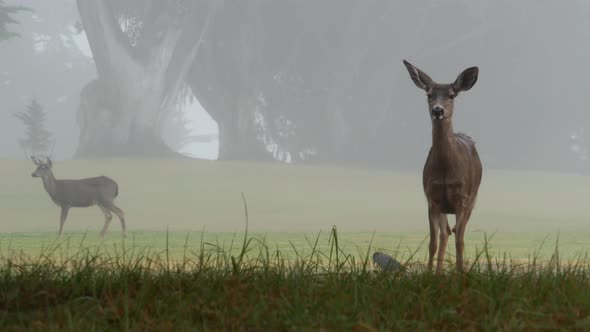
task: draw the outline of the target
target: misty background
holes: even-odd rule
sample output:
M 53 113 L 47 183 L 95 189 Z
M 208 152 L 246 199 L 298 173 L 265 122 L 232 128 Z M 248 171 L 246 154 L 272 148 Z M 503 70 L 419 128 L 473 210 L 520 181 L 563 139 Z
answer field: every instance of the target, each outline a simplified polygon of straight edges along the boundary
M 0 42 L 0 133 L 0 159 L 25 159 L 26 153 L 19 144 L 25 129 L 13 113 L 23 111 L 34 97 L 46 112 L 46 127 L 56 141 L 51 151 L 55 159 L 130 157 L 176 158 L 181 154 L 204 159 L 272 161 L 299 164 L 323 163 L 401 169 L 422 168 L 431 140 L 425 94 L 413 85 L 401 61 L 407 59 L 440 83 L 452 82 L 460 71 L 471 66 L 480 66 L 479 81 L 473 89 L 457 98 L 453 127 L 475 138 L 485 168 L 494 169 L 547 170 L 589 174 L 590 115 L 587 98 L 590 50 L 590 1 L 467 1 L 327 0 L 323 1 L 265 0 L 240 1 L 138 0 L 12 0 L 2 6 L 22 6 L 32 9 L 9 15 L 18 23 L 5 26 L 20 36 Z

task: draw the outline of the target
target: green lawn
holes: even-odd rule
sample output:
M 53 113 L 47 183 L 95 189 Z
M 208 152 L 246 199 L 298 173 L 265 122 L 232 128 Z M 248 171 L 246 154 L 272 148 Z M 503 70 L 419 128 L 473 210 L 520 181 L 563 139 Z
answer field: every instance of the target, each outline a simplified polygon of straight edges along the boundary
M 126 213 L 130 237 L 126 243 L 161 249 L 165 247 L 167 227 L 169 249 L 183 253 L 186 236 L 190 231 L 189 246 L 199 247 L 201 232 L 204 228 L 206 241 L 230 243 L 236 232 L 239 240 L 245 227 L 241 191 L 246 195 L 249 212 L 249 231 L 282 249 L 305 249 L 308 245 L 306 238 L 312 239 L 321 232 L 327 246 L 327 235 L 333 225 L 337 225 L 344 247 L 351 251 L 366 250 L 374 233 L 373 246 L 394 253 L 406 254 L 416 249 L 427 235 L 426 205 L 421 186 L 421 173 L 329 167 L 318 167 L 199 161 L 123 160 L 67 161 L 54 163 L 54 172 L 57 178 L 78 178 L 105 174 L 119 182 L 120 195 L 116 202 Z M 585 251 L 590 235 L 590 210 L 586 204 L 590 193 L 590 177 L 534 172 L 487 171 L 484 175 L 477 206 L 469 223 L 465 246 L 472 253 L 483 246 L 484 234 L 494 235 L 490 248 L 499 253 L 507 252 L 517 257 L 525 257 L 538 249 L 546 237 L 543 255 L 551 255 L 559 231 L 560 236 L 559 247 L 564 254 L 572 256 Z M 34 168 L 30 161 L 0 161 L 2 173 L 11 175 L 0 177 L 1 247 L 28 251 L 48 245 L 54 240 L 58 225 L 59 211 L 46 194 L 39 179 L 31 178 L 30 174 Z M 86 233 L 85 244 L 98 244 L 98 233 L 104 221 L 100 209 L 94 208 L 72 209 L 65 226 L 65 238 L 78 243 Z M 109 248 L 120 241 L 120 225 L 114 218 L 104 245 Z

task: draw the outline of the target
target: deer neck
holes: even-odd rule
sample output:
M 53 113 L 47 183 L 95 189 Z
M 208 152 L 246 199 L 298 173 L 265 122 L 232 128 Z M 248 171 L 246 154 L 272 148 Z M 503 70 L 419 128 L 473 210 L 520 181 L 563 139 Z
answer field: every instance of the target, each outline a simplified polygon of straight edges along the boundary
M 57 189 L 56 180 L 52 172 L 50 170 L 46 175 L 42 177 L 43 184 L 45 189 L 50 196 L 54 202 L 56 202 L 57 194 Z
M 432 127 L 432 146 L 433 156 L 437 162 L 441 164 L 441 166 L 449 165 L 454 159 L 454 154 L 456 142 L 454 135 L 452 123 L 449 117 L 441 120 L 433 120 Z

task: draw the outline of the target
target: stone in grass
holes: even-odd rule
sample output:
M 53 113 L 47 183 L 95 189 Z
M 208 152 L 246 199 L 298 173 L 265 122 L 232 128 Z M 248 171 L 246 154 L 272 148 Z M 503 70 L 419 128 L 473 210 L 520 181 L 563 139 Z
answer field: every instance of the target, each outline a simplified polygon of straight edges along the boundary
M 391 256 L 381 252 L 375 252 L 373 255 L 373 263 L 380 267 L 382 271 L 387 272 L 393 272 L 399 270 L 401 267 L 401 263 L 396 260 L 392 257 Z

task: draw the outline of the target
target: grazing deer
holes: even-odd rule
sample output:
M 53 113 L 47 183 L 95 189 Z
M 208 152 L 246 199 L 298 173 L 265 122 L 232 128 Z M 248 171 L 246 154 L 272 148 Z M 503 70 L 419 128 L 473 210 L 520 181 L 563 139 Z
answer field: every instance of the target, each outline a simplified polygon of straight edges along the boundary
M 32 177 L 41 177 L 45 188 L 47 192 L 55 204 L 61 207 L 59 234 L 61 237 L 63 230 L 63 226 L 67 217 L 69 209 L 73 207 L 89 207 L 97 204 L 105 215 L 105 222 L 102 230 L 100 234 L 102 239 L 112 219 L 111 211 L 117 215 L 121 223 L 124 238 L 127 234 L 123 210 L 114 205 L 114 200 L 118 194 L 118 184 L 109 177 L 103 176 L 74 180 L 56 180 L 52 172 L 52 162 L 49 158 L 44 162 L 35 157 L 30 157 L 37 167 L 36 170 L 32 173 Z
M 446 214 L 455 214 L 456 223 L 452 231 L 455 235 L 456 249 L 456 266 L 459 271 L 463 271 L 464 236 L 467 223 L 474 207 L 482 176 L 482 166 L 473 140 L 468 136 L 462 133 L 453 133 L 452 118 L 454 110 L 454 99 L 460 92 L 470 90 L 478 79 L 478 67 L 472 67 L 463 71 L 452 84 L 439 84 L 435 82 L 426 74 L 405 60 L 403 60 L 411 78 L 417 87 L 426 91 L 430 116 L 432 123 L 432 144 L 423 171 L 423 186 L 428 204 L 428 212 L 430 227 L 429 261 L 428 268 L 432 269 L 434 256 L 437 251 L 437 235 L 440 231 L 436 273 L 441 274 L 448 238 L 451 233 Z

